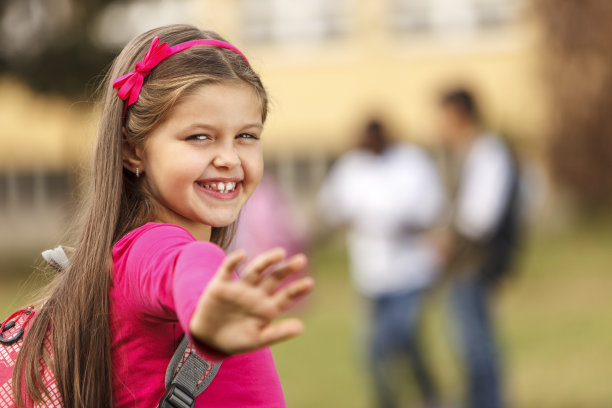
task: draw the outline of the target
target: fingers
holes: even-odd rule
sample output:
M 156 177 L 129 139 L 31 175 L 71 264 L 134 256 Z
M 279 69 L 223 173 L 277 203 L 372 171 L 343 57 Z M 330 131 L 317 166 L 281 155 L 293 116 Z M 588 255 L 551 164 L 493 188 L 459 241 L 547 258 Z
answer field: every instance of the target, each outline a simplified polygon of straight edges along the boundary
M 251 284 L 255 284 L 267 268 L 283 260 L 285 256 L 285 250 L 281 248 L 275 248 L 258 256 L 247 266 L 242 274 L 241 279 Z
M 296 301 L 310 292 L 314 287 L 314 280 L 310 277 L 305 277 L 291 283 L 274 294 L 274 298 L 278 308 L 282 311 L 287 310 Z
M 218 274 L 219 278 L 226 280 L 233 280 L 233 273 L 236 269 L 246 258 L 246 253 L 241 250 L 230 253 L 226 258 L 225 258 L 219 269 L 219 273 Z
M 304 331 L 304 325 L 299 319 L 293 318 L 282 320 L 267 327 L 262 331 L 260 339 L 262 346 L 269 345 L 292 338 L 300 334 Z
M 306 266 L 307 262 L 306 256 L 302 254 L 299 254 L 292 257 L 280 265 L 273 271 L 263 278 L 261 285 L 262 289 L 268 293 L 273 293 L 282 283 L 288 277 L 302 270 Z

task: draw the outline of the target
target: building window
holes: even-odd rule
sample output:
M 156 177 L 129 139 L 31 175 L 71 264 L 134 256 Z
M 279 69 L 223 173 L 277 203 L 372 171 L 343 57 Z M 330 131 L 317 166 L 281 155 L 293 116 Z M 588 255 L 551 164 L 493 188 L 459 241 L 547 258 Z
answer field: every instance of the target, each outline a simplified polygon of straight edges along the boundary
M 12 211 L 19 209 L 45 208 L 50 205 L 64 205 L 70 202 L 72 198 L 73 180 L 72 174 L 68 172 L 51 172 L 41 171 L 37 172 L 29 171 L 12 171 L 8 172 L 0 172 L 0 210 L 8 209 Z
M 429 31 L 451 31 L 480 28 L 500 25 L 512 19 L 516 15 L 521 0 L 391 0 L 389 12 L 389 21 L 393 30 L 406 32 Z
M 65 172 L 51 172 L 44 175 L 43 181 L 45 188 L 45 197 L 49 202 L 66 203 L 72 201 L 73 187 L 73 175 Z
M 7 207 L 9 202 L 9 193 L 8 195 L 9 182 L 8 177 L 6 173 L 1 173 L 0 171 L 0 209 L 3 209 Z
M 312 0 L 306 1 L 284 0 L 241 0 L 242 22 L 243 35 L 248 42 L 283 42 L 301 40 L 315 40 L 332 38 L 342 35 L 347 29 L 347 12 L 345 0 Z

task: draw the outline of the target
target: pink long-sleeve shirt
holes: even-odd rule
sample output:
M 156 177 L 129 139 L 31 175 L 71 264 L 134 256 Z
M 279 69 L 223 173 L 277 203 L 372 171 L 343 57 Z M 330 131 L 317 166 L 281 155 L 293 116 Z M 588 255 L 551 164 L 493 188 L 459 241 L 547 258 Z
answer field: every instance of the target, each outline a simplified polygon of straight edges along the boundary
M 113 284 L 110 290 L 111 314 L 113 381 L 115 408 L 134 407 L 155 408 L 165 391 L 164 379 L 167 366 L 183 335 L 188 332 L 189 323 L 201 294 L 225 257 L 223 250 L 212 243 L 197 241 L 187 230 L 172 224 L 148 223 L 127 234 L 114 245 L 113 252 Z M 269 347 L 255 351 L 225 358 L 217 375 L 209 386 L 196 400 L 195 407 L 259 407 L 264 408 L 286 407 L 278 374 Z M 207 350 L 201 347 L 199 351 L 205 354 Z

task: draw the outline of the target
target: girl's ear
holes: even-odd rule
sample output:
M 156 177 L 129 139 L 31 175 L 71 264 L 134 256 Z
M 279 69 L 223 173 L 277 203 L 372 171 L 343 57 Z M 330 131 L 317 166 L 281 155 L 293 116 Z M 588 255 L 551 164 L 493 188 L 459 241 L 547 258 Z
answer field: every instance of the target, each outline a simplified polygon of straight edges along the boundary
M 141 149 L 137 148 L 135 144 L 127 138 L 127 133 L 125 127 L 123 127 L 122 130 L 123 137 L 122 142 L 122 153 L 123 167 L 136 174 L 137 167 L 139 172 L 141 174 L 145 171 L 143 164 L 142 153 Z

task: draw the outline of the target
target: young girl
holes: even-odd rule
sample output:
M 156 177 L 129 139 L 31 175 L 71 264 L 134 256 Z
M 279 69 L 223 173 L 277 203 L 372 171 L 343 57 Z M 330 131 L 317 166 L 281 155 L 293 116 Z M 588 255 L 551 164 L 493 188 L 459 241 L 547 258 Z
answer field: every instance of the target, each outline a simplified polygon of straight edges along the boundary
M 93 177 L 81 234 L 67 271 L 58 277 L 25 339 L 13 376 L 16 397 L 41 402 L 44 392 L 39 362 L 47 357 L 42 343 L 49 332 L 52 346 L 52 368 L 64 407 L 155 407 L 164 393 L 165 369 L 183 335 L 187 335 L 201 354 L 214 361 L 224 360 L 212 384 L 196 401 L 196 407 L 285 407 L 281 386 L 268 345 L 298 335 L 304 328 L 297 319 L 273 320 L 313 287 L 311 278 L 302 278 L 283 286 L 283 281 L 303 268 L 307 260 L 302 254 L 287 259 L 280 248 L 260 255 L 237 277 L 234 271 L 244 258 L 242 251 L 225 255 L 238 214 L 262 177 L 263 166 L 260 136 L 267 111 L 267 96 L 261 82 L 242 53 L 213 33 L 180 24 L 151 30 L 130 41 L 115 60 L 104 83 L 103 107 L 93 168 Z

